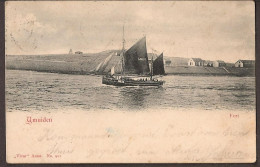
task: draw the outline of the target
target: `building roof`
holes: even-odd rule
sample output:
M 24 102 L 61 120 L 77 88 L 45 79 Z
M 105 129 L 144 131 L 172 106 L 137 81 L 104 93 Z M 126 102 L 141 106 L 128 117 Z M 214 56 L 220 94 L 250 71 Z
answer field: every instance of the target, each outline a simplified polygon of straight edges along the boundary
M 240 61 L 245 64 L 250 64 L 255 63 L 255 60 L 239 60 L 236 62 Z
M 216 62 L 221 63 L 226 63 L 224 61 L 220 60 L 216 60 Z
M 190 58 L 195 62 L 202 62 L 205 61 L 200 58 Z
M 203 62 L 207 64 L 212 64 L 213 62 L 214 61 L 206 60 Z

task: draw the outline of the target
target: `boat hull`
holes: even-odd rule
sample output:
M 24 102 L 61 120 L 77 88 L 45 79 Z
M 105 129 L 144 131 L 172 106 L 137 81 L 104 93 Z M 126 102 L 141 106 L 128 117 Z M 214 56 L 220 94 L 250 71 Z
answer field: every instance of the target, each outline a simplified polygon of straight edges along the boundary
M 164 82 L 163 81 L 147 80 L 137 80 L 129 79 L 125 78 L 121 80 L 120 78 L 119 80 L 111 76 L 107 77 L 108 76 L 103 76 L 102 80 L 102 84 L 118 86 L 159 86 L 163 85 Z

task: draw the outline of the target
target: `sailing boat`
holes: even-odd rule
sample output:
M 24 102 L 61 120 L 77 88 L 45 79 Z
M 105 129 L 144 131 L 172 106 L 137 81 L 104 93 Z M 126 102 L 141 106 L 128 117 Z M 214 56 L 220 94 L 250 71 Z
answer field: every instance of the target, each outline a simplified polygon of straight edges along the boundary
M 111 70 L 111 74 L 109 75 L 103 76 L 102 81 L 102 83 L 107 85 L 122 86 L 158 86 L 163 85 L 164 81 L 159 81 L 158 79 L 154 79 L 152 75 L 161 75 L 165 74 L 164 69 L 163 58 L 163 54 L 161 54 L 153 63 L 153 57 L 152 60 L 151 65 L 151 69 L 149 69 L 149 65 L 147 52 L 146 45 L 146 37 L 142 38 L 129 49 L 125 52 L 124 45 L 125 41 L 124 40 L 124 32 L 123 34 L 123 48 L 121 54 L 121 75 L 119 76 L 115 76 L 114 73 L 114 66 Z M 148 79 L 147 76 L 151 76 Z
M 156 75 L 165 75 L 164 65 L 163 58 L 163 53 L 161 53 L 155 60 L 153 63 L 153 74 Z

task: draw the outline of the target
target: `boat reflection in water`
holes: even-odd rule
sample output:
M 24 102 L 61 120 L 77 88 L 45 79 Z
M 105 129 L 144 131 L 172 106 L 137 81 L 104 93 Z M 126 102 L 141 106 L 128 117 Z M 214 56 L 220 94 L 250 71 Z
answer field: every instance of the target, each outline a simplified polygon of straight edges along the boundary
M 123 39 L 123 47 L 122 51 L 120 55 L 121 57 L 121 61 L 116 65 L 119 66 L 120 70 L 116 71 L 115 70 L 115 66 L 111 68 L 111 73 L 106 75 L 102 77 L 102 83 L 107 85 L 122 86 L 160 86 L 164 84 L 164 81 L 161 81 L 156 78 L 152 77 L 155 75 L 164 75 L 165 73 L 164 69 L 163 56 L 163 52 L 154 62 L 152 57 L 151 66 L 151 70 L 149 67 L 148 56 L 146 46 L 146 37 L 143 37 L 129 49 L 125 51 L 124 46 L 125 41 Z M 116 75 L 116 73 L 118 74 L 120 75 Z
M 136 111 L 143 110 L 143 111 L 149 108 L 153 108 L 154 109 L 164 103 L 164 99 L 160 97 L 164 97 L 166 92 L 164 87 L 143 87 L 130 86 L 126 87 L 119 87 L 117 90 L 119 91 L 118 100 L 116 104 L 118 108 L 122 109 L 123 110 Z

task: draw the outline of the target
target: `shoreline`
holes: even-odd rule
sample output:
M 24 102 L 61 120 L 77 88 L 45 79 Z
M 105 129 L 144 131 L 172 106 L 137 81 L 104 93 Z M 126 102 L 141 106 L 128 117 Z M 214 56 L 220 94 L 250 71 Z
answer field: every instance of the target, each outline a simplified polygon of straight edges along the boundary
M 89 72 L 71 71 L 72 72 L 64 71 L 59 71 L 41 70 L 25 69 L 7 68 L 6 69 L 6 70 L 21 71 L 29 71 L 45 73 L 63 74 L 72 75 L 84 75 L 101 76 L 106 75 L 105 73 L 103 74 L 93 73 Z M 201 73 L 168 73 L 163 76 L 217 76 L 215 77 L 220 76 L 239 77 L 255 77 L 255 75 L 238 75 L 231 73 L 233 74 L 223 74 Z

